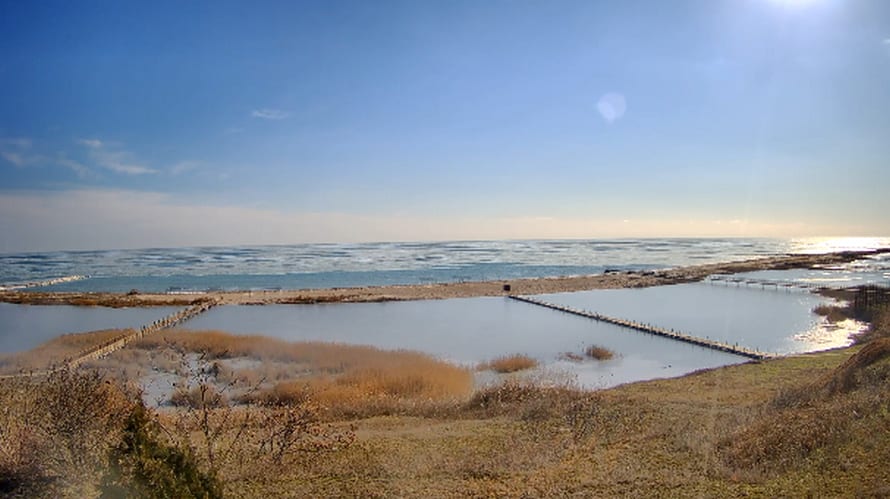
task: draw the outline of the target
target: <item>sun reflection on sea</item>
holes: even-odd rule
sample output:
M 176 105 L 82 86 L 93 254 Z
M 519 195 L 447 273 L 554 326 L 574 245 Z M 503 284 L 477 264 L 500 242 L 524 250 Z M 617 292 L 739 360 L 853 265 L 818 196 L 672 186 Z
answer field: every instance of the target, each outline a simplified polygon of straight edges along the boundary
M 890 238 L 886 237 L 855 237 L 827 238 L 822 237 L 818 238 L 807 238 L 795 239 L 791 241 L 792 253 L 811 254 L 819 254 L 842 251 L 872 250 L 886 247 L 890 247 Z

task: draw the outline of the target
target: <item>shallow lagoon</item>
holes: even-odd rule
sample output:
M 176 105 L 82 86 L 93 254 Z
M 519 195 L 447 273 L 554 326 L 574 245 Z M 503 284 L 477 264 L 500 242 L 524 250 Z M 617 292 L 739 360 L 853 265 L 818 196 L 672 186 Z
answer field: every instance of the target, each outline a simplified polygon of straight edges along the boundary
M 886 286 L 890 285 L 890 270 L 879 268 L 872 268 L 865 270 L 831 269 L 801 269 L 760 271 L 741 273 L 732 276 L 736 279 L 757 279 L 775 282 L 798 282 L 820 287 L 838 288 L 868 285 L 875 285 Z
M 453 362 L 472 364 L 507 354 L 522 353 L 538 358 L 544 370 L 554 372 L 560 380 L 566 374 L 576 379 L 579 385 L 591 388 L 612 386 L 632 381 L 681 375 L 695 370 L 743 362 L 746 358 L 702 348 L 502 298 L 469 298 L 463 299 L 378 303 L 217 307 L 187 323 L 189 329 L 218 329 L 240 334 L 258 334 L 294 341 L 324 341 L 371 345 L 386 349 L 406 349 L 422 351 Z M 558 360 L 563 352 L 582 353 L 585 347 L 592 344 L 604 346 L 617 354 L 613 360 L 573 362 Z
M 62 334 L 85 332 L 105 329 L 128 328 L 135 328 L 161 318 L 179 309 L 175 307 L 141 308 L 118 308 L 63 306 L 53 305 L 43 306 L 0 303 L 0 353 L 13 353 L 28 350 Z
M 677 285 L 634 289 L 601 290 L 543 295 L 537 297 L 555 303 L 658 326 L 767 352 L 784 354 L 806 352 L 842 346 L 850 343 L 848 330 L 826 328 L 824 319 L 811 312 L 816 306 L 833 301 L 805 291 L 718 284 L 693 283 Z
M 443 300 L 342 304 L 239 306 L 216 307 L 185 324 L 190 330 L 212 329 L 241 334 L 258 334 L 293 341 L 322 341 L 372 345 L 380 348 L 419 350 L 447 360 L 470 365 L 517 352 L 538 358 L 544 371 L 556 371 L 555 378 L 574 377 L 581 386 L 595 388 L 648 379 L 681 375 L 695 370 L 743 362 L 747 359 L 500 297 Z M 602 290 L 540 296 L 545 300 L 657 325 L 762 350 L 783 353 L 817 350 L 847 344 L 847 332 L 830 332 L 818 327 L 823 320 L 811 313 L 813 307 L 828 300 L 803 292 L 697 283 L 644 289 Z M 175 308 L 135 309 L 86 308 L 63 306 L 31 306 L 0 304 L 0 352 L 14 352 L 31 348 L 59 334 L 120 327 L 136 327 L 171 313 Z M 616 352 L 616 358 L 606 361 L 585 360 L 578 363 L 560 359 L 565 352 L 580 354 L 592 343 Z

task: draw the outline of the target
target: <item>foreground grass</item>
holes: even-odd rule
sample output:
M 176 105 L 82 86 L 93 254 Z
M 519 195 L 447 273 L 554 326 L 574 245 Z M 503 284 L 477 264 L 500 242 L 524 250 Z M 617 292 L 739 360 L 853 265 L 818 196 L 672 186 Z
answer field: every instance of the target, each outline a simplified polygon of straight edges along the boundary
M 435 410 L 364 411 L 356 415 L 328 414 L 309 396 L 258 400 L 247 406 L 218 405 L 214 393 L 198 393 L 206 402 L 157 413 L 157 422 L 175 436 L 167 443 L 183 449 L 229 495 L 239 497 L 271 496 L 320 497 L 324 496 L 409 497 L 488 496 L 525 497 L 556 496 L 727 496 L 792 497 L 885 496 L 890 494 L 890 344 L 890 314 L 878 315 L 869 342 L 849 348 L 703 371 L 680 378 L 637 383 L 599 392 L 537 386 L 516 381 L 478 391 L 470 396 L 437 405 Z M 206 356 L 214 360 L 249 355 L 254 346 L 233 344 Z M 46 453 L 25 453 L 36 461 L 71 446 L 71 438 L 38 446 Z M 117 416 L 83 430 L 106 439 L 124 430 L 101 431 L 103 426 L 116 427 Z M 261 450 L 283 444 L 292 452 L 279 459 Z M 85 469 L 64 452 L 61 469 Z M 8 407 L 40 409 L 41 405 L 21 399 Z M 301 356 L 299 363 L 276 347 L 270 355 L 282 355 L 296 365 L 312 363 Z M 170 338 L 151 347 L 156 350 L 181 344 Z M 54 392 L 16 392 L 20 398 L 36 393 L 48 401 Z M 16 470 L 16 462 L 0 462 L 0 469 Z M 328 374 L 335 378 L 354 371 L 344 368 Z M 75 490 L 88 497 L 91 489 L 81 485 Z M 9 427 L 9 420 L 0 420 L 0 428 Z
M 781 404 L 787 390 L 809 392 L 813 378 L 831 379 L 835 369 L 859 349 L 844 350 L 713 370 L 678 379 L 640 383 L 593 394 L 570 390 L 512 386 L 477 395 L 454 418 L 373 418 L 357 422 L 357 446 L 339 454 L 328 456 L 282 481 L 308 495 L 349 494 L 363 495 L 448 496 L 459 490 L 461 495 L 486 496 L 739 496 L 818 496 L 887 495 L 890 472 L 884 464 L 890 459 L 890 414 L 886 382 L 863 385 L 846 393 L 825 393 L 800 405 Z M 890 365 L 885 357 L 862 376 L 886 377 Z

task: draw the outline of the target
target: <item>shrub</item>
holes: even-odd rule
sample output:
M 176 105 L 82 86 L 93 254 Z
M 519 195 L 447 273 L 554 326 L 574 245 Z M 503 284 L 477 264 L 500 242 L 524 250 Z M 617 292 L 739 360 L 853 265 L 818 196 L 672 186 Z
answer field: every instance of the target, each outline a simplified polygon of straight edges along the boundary
M 228 405 L 228 402 L 224 394 L 211 384 L 204 383 L 193 387 L 191 389 L 181 388 L 175 391 L 171 396 L 169 401 L 171 405 L 179 407 L 186 407 L 194 409 L 205 407 L 216 408 Z
M 169 497 L 192 498 L 222 498 L 222 486 L 215 476 L 200 469 L 192 452 L 187 448 L 181 449 L 164 442 L 159 436 L 159 429 L 143 405 L 135 404 L 127 419 L 120 444 L 110 452 L 109 472 L 101 485 L 102 497 Z
M 831 323 L 835 323 L 840 322 L 849 318 L 848 314 L 846 312 L 846 307 L 841 307 L 833 305 L 819 305 L 813 309 L 813 313 L 825 317 Z

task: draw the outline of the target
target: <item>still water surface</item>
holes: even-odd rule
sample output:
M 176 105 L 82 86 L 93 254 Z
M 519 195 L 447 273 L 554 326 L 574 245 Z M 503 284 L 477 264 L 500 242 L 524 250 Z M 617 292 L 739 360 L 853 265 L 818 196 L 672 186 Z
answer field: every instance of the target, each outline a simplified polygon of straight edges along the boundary
M 189 329 L 218 329 L 240 334 L 258 334 L 294 341 L 324 341 L 371 345 L 381 348 L 419 350 L 456 363 L 473 364 L 507 354 L 520 353 L 536 357 L 546 370 L 572 376 L 582 387 L 605 387 L 638 380 L 681 375 L 695 370 L 743 362 L 747 359 L 625 329 L 502 298 L 469 298 L 464 299 L 380 303 L 217 307 L 189 322 Z M 604 346 L 617 354 L 613 360 L 573 362 L 558 360 L 563 352 L 583 353 L 585 347 L 592 344 Z
M 849 345 L 848 331 L 825 329 L 823 319 L 811 312 L 816 306 L 833 301 L 808 292 L 755 287 L 699 283 L 636 289 L 600 290 L 542 295 L 538 298 L 555 303 L 658 326 L 767 352 L 784 354 L 805 352 Z
M 0 353 L 14 353 L 31 349 L 46 341 L 63 334 L 85 332 L 105 329 L 128 328 L 135 328 L 161 318 L 174 312 L 178 308 L 172 307 L 142 308 L 123 308 L 60 306 L 37 306 L 0 303 Z

